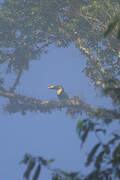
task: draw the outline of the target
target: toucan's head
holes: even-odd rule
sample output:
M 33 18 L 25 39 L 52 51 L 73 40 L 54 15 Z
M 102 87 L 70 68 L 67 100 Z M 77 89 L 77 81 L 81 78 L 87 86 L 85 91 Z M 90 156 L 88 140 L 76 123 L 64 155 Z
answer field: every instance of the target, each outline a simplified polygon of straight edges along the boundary
M 54 89 L 57 90 L 62 89 L 64 88 L 60 85 L 52 85 L 47 88 L 49 89 Z

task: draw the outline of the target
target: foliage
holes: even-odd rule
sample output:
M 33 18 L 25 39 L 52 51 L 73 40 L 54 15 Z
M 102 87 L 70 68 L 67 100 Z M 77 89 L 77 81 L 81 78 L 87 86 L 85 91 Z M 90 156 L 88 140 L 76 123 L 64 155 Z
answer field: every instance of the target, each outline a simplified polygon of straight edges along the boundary
M 93 0 L 89 1 L 79 0 L 51 0 L 53 1 L 45 0 L 23 0 L 19 1 L 15 0 L 4 0 L 0 7 L 1 8 L 0 15 L 0 65 L 6 67 L 6 73 L 10 74 L 14 72 L 16 75 L 16 79 L 12 87 L 9 87 L 9 90 L 5 89 L 5 76 L 0 76 L 0 94 L 1 96 L 9 99 L 9 103 L 6 105 L 5 110 L 11 113 L 21 112 L 25 116 L 27 111 L 34 111 L 38 110 L 43 113 L 50 112 L 55 109 L 67 108 L 67 114 L 73 116 L 76 114 L 86 114 L 86 119 L 82 119 L 78 121 L 77 130 L 82 145 L 86 143 L 90 135 L 93 134 L 98 141 L 90 151 L 86 160 L 86 166 L 93 165 L 94 169 L 87 175 L 81 175 L 82 173 L 75 172 L 69 173 L 59 169 L 52 170 L 52 180 L 68 180 L 72 179 L 77 180 L 101 179 L 99 180 L 116 179 L 120 179 L 120 169 L 119 165 L 120 161 L 120 137 L 119 133 L 112 132 L 109 136 L 108 127 L 114 123 L 119 127 L 120 111 L 120 56 L 119 39 L 120 35 L 119 18 L 120 4 L 118 0 L 114 1 L 110 0 Z M 96 88 L 105 96 L 110 97 L 113 103 L 114 107 L 113 109 L 94 107 L 79 99 L 79 97 L 73 97 L 72 99 L 62 102 L 53 102 L 55 101 L 46 102 L 14 93 L 16 88 L 19 83 L 22 74 L 24 70 L 29 70 L 29 65 L 31 60 L 37 60 L 40 56 L 48 51 L 50 45 L 54 45 L 58 47 L 67 47 L 73 42 L 86 59 L 86 66 L 84 71 Z M 41 169 L 44 166 L 48 168 L 48 165 L 54 160 L 46 160 L 41 157 L 33 157 L 29 154 L 26 154 L 24 158 L 23 162 L 27 167 L 23 178 L 29 179 L 32 171 L 34 171 L 33 180 L 37 180 L 39 177 Z M 106 137 L 107 142 L 103 142 Z M 111 22 L 109 26 L 107 22 Z M 116 36 L 116 30 L 117 32 L 117 39 Z
M 115 17 L 111 23 L 109 24 L 107 29 L 104 34 L 105 37 L 111 33 L 115 28 L 117 25 L 119 21 L 119 18 Z M 118 32 L 118 36 L 117 34 L 118 40 L 120 38 L 119 35 L 119 30 Z
M 34 176 L 33 174 L 32 180 L 37 180 L 39 177 L 42 166 L 44 166 L 48 168 L 49 168 L 49 164 L 55 161 L 53 160 L 55 159 L 46 160 L 42 157 L 33 157 L 29 154 L 28 153 L 24 155 L 24 159 L 19 163 L 21 163 L 25 164 L 27 167 L 24 173 L 24 177 L 26 180 L 30 178 L 31 173 L 34 169 Z

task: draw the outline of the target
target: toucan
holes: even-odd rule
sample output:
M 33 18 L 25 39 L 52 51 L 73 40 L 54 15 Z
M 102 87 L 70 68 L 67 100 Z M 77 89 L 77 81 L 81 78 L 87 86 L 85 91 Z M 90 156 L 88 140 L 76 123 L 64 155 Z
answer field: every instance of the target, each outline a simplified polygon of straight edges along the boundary
M 63 87 L 60 85 L 52 85 L 47 88 L 50 89 L 56 90 L 57 93 L 57 97 L 60 99 L 58 100 L 68 100 L 69 98 L 69 97 L 66 92 L 65 92 Z

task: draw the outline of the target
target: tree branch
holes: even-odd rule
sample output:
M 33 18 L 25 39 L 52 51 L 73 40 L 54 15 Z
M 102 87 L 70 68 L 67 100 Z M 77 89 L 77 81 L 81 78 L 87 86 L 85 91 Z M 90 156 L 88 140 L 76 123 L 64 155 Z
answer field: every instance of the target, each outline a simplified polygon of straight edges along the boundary
M 105 121 L 107 120 L 106 119 L 110 120 L 115 119 L 120 119 L 120 113 L 119 113 L 116 111 L 110 109 L 108 110 L 100 108 L 95 108 L 79 99 L 79 97 L 74 97 L 68 100 L 58 101 L 45 101 L 38 99 L 21 95 L 20 94 L 16 94 L 8 91 L 4 91 L 0 90 L 0 96 L 10 99 L 13 99 L 13 103 L 7 104 L 4 109 L 10 113 L 22 112 L 31 111 L 29 112 L 36 111 L 34 112 L 38 111 L 42 113 L 46 113 L 46 112 L 50 113 L 54 110 L 56 109 L 60 110 L 64 108 L 68 109 L 67 110 L 67 114 L 74 116 L 76 114 L 80 114 L 85 113 L 91 118 L 103 119 L 106 123 L 110 123 Z
M 10 89 L 10 92 L 14 92 L 14 91 L 19 83 L 22 73 L 22 70 L 20 70 L 13 85 Z

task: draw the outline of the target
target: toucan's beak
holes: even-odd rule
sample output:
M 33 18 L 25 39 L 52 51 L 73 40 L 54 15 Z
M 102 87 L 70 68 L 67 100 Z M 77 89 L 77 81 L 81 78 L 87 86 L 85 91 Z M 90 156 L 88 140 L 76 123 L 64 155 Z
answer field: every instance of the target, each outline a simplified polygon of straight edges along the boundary
M 49 86 L 48 85 L 48 89 L 54 89 L 56 87 L 53 85 Z

